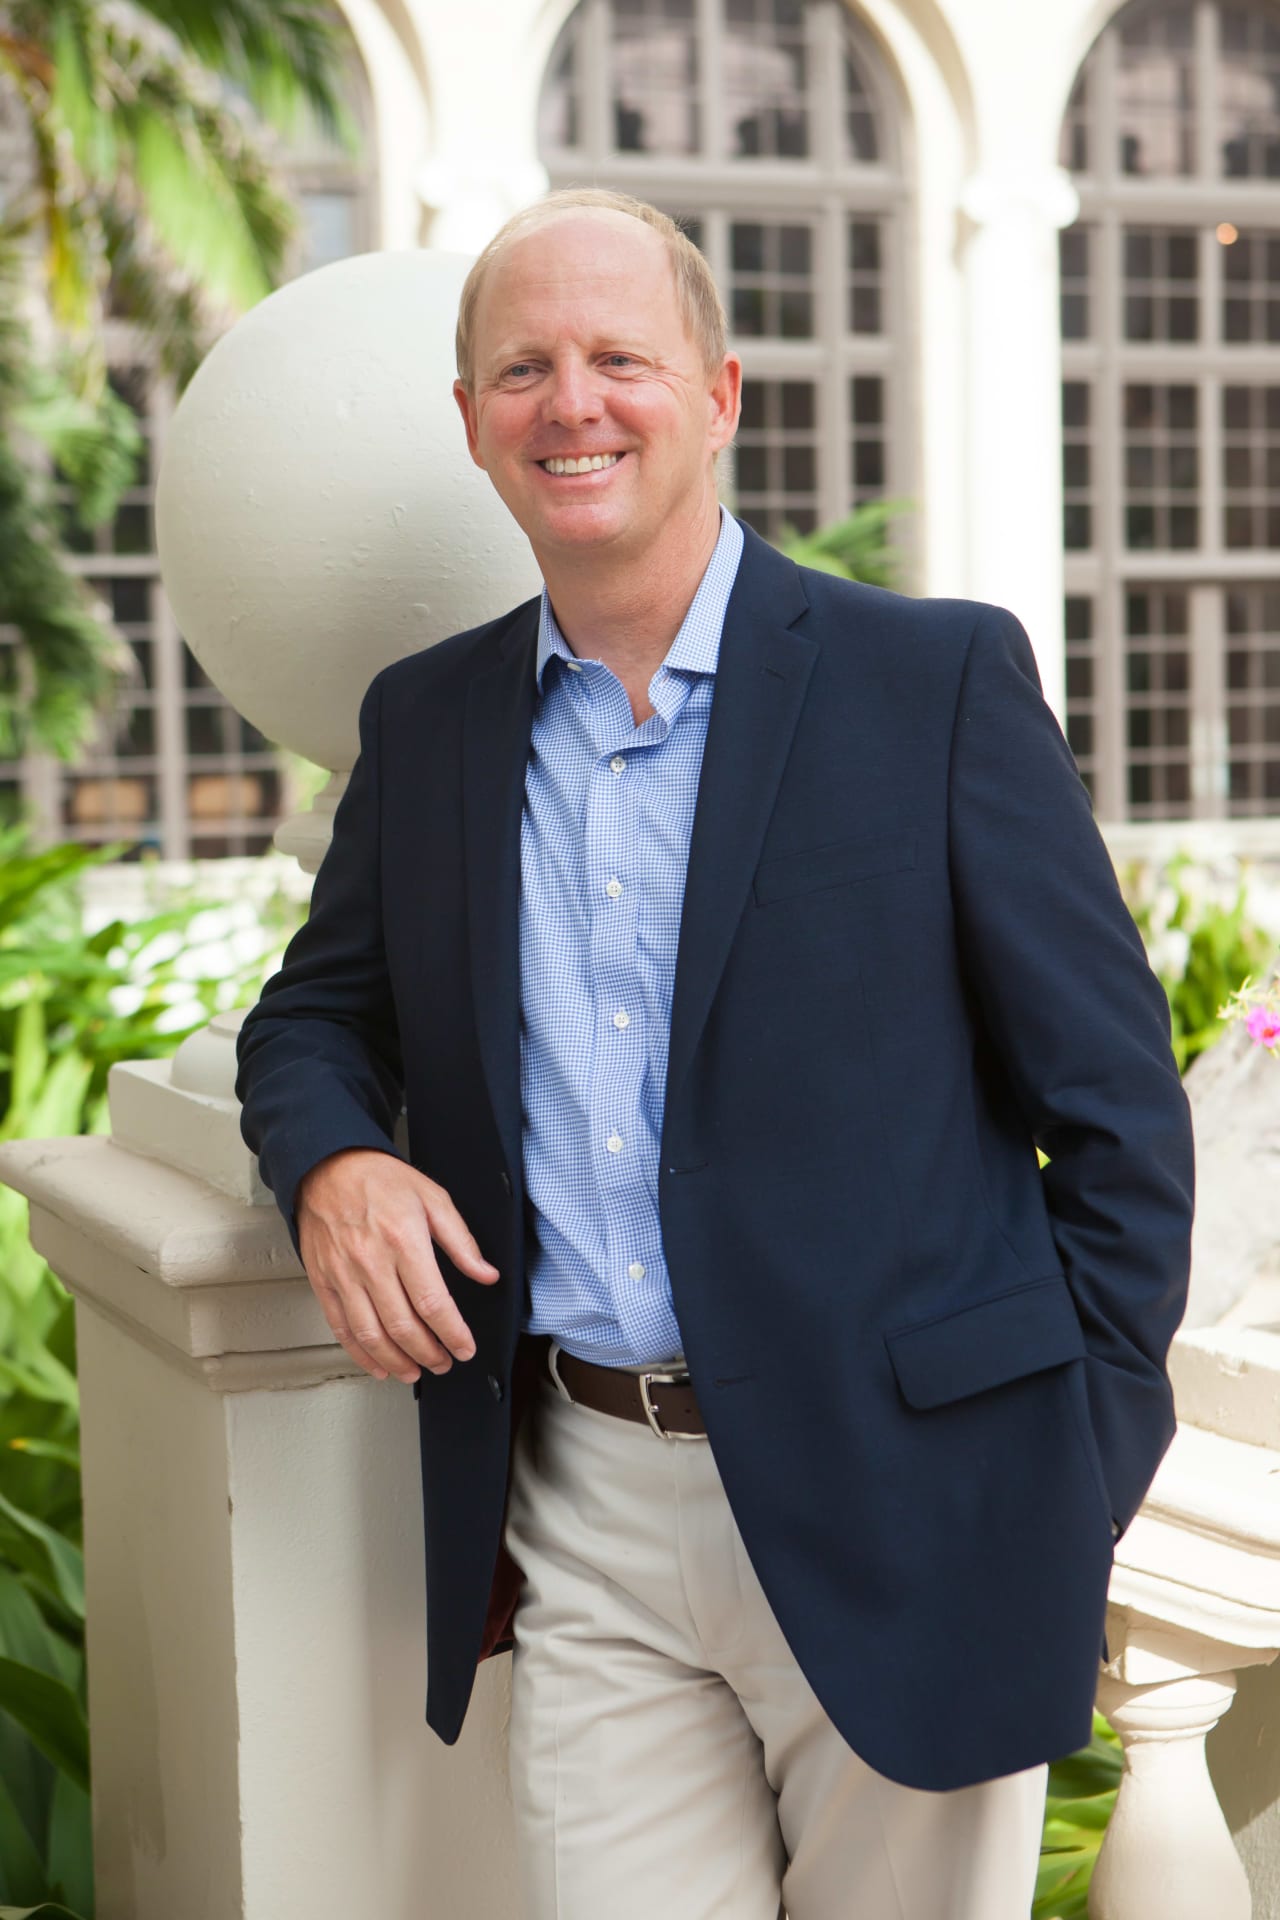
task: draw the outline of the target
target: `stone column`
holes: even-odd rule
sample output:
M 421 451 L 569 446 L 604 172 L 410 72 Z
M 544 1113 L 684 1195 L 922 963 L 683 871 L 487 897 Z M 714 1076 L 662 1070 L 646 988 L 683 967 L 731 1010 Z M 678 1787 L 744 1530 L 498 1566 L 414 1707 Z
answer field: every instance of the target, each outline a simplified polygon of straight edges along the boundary
M 1252 1905 L 1248 1881 L 1213 1789 L 1205 1758 L 1205 1737 L 1233 1702 L 1235 1675 L 1190 1675 L 1138 1687 L 1107 1679 L 1100 1688 L 1098 1706 L 1121 1737 L 1125 1764 L 1116 1804 L 1090 1888 L 1089 1920 L 1139 1920 L 1139 1916 L 1158 1913 L 1161 1920 L 1250 1920 Z
M 968 181 L 961 198 L 968 335 L 965 504 L 969 554 L 968 590 L 973 597 L 1010 606 L 1034 638 L 1046 697 L 1060 714 L 1064 711 L 1063 590 L 1059 326 L 1057 232 L 1074 219 L 1079 203 L 1069 176 L 1055 168 L 1036 175 L 981 172 Z
M 88 1671 L 98 1920 L 276 1919 L 341 1920 L 368 1913 L 475 1920 L 516 1912 L 504 1754 L 509 1659 L 488 1663 L 459 1748 L 446 1750 L 425 1726 L 424 1583 L 416 1407 L 408 1388 L 364 1376 L 333 1341 L 273 1205 L 252 1203 L 108 1138 L 11 1144 L 0 1152 L 0 1174 L 31 1199 L 33 1241 L 75 1295 L 83 1435 Z M 211 1161 L 231 1185 L 234 1103 L 207 1090 L 208 1072 L 173 1152 L 204 1122 Z M 118 1075 L 111 1106 L 131 1135 L 160 1113 L 173 1086 L 148 1062 L 141 1087 Z M 253 1161 L 241 1147 L 240 1184 L 253 1185 Z

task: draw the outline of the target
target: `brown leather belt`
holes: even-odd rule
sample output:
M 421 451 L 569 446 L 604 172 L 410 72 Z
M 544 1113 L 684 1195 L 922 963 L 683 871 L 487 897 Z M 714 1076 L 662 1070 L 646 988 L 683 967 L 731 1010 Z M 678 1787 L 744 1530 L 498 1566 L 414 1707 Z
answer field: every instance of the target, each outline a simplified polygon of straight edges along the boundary
M 589 1363 L 561 1350 L 553 1350 L 548 1342 L 549 1368 L 561 1391 L 574 1403 L 651 1428 L 661 1439 L 706 1439 L 706 1429 L 688 1373 L 682 1369 L 655 1367 L 639 1372 Z

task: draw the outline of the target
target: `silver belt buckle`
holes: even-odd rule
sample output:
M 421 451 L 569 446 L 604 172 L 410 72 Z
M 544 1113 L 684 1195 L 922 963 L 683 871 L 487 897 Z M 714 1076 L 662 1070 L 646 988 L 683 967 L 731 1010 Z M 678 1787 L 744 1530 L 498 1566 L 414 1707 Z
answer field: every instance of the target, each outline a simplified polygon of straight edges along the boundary
M 703 1434 L 668 1431 L 659 1424 L 658 1412 L 653 1403 L 650 1390 L 653 1384 L 687 1384 L 691 1377 L 689 1371 L 645 1370 L 637 1376 L 642 1404 L 648 1423 L 655 1435 L 667 1441 L 698 1441 L 707 1438 Z

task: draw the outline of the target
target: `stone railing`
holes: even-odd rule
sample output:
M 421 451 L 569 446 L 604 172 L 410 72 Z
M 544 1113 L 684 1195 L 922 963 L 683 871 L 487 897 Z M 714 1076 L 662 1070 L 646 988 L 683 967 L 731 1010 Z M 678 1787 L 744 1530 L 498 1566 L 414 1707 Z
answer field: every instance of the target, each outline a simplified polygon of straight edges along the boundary
M 98 1920 L 172 1920 L 173 1914 L 232 1912 L 257 1920 L 303 1911 L 313 1920 L 345 1920 L 353 1910 L 481 1920 L 516 1911 L 505 1769 L 506 1659 L 488 1663 L 460 1747 L 447 1752 L 424 1727 L 423 1559 L 414 1408 L 408 1391 L 369 1380 L 334 1343 L 239 1133 L 232 1087 L 235 1017 L 189 1039 L 172 1062 L 117 1067 L 111 1085 L 113 1136 L 11 1144 L 0 1150 L 0 1177 L 29 1196 L 33 1241 L 75 1295 L 83 1432 L 89 1683 Z M 1099 1702 L 1125 1743 L 1126 1773 L 1094 1881 L 1093 1920 L 1269 1920 L 1280 1913 L 1265 1890 L 1255 1903 L 1205 1763 L 1205 1736 L 1231 1705 L 1238 1675 L 1280 1650 L 1280 1452 L 1270 1448 L 1280 1406 L 1280 1336 L 1239 1326 L 1180 1334 L 1172 1363 L 1184 1421 L 1143 1510 L 1119 1545 Z M 1228 1747 L 1221 1763 L 1231 1776 L 1252 1763 Z M 1276 1848 L 1255 1847 L 1261 1884 Z

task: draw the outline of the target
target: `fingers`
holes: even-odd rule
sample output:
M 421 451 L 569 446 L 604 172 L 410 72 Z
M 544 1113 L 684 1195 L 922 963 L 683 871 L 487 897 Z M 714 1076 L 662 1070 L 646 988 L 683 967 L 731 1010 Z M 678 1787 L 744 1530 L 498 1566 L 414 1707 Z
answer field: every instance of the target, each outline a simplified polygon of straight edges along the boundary
M 476 1343 L 436 1261 L 433 1237 L 457 1269 L 485 1285 L 500 1277 L 482 1253 L 446 1190 L 391 1157 L 373 1154 L 336 1157 L 309 1185 L 298 1210 L 300 1249 L 308 1276 L 334 1337 L 364 1371 L 381 1380 L 392 1374 L 406 1382 L 417 1381 L 421 1367 L 439 1375 L 475 1355 Z
M 476 1241 L 448 1193 L 437 1184 L 423 1177 L 424 1202 L 432 1239 L 441 1246 L 455 1267 L 482 1284 L 493 1284 L 499 1277 L 499 1270 L 483 1256 Z

